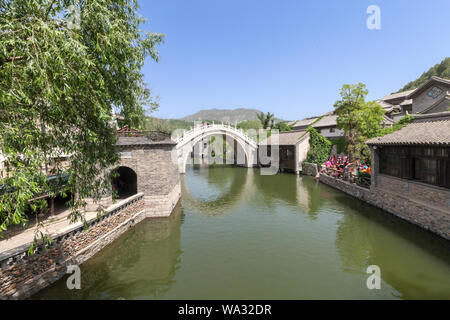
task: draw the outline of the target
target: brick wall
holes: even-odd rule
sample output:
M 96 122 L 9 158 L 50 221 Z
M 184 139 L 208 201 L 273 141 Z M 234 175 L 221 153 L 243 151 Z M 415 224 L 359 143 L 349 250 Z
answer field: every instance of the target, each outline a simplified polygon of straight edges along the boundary
M 429 188 L 429 190 L 422 189 L 420 192 L 421 199 L 428 199 L 428 201 L 422 201 L 416 198 L 409 198 L 413 195 L 419 195 L 419 188 L 408 186 L 412 193 L 405 193 L 404 185 L 399 181 L 389 181 L 378 175 L 378 185 L 369 190 L 339 179 L 334 178 L 324 174 L 320 174 L 320 181 L 328 185 L 344 192 L 352 196 L 384 210 L 396 216 L 432 232 L 446 239 L 450 240 L 450 211 L 448 205 L 441 206 L 438 200 L 431 202 L 429 201 L 433 194 L 438 194 L 434 188 Z
M 79 265 L 116 239 L 132 226 L 146 218 L 144 197 L 140 194 L 131 198 L 120 207 L 108 212 L 101 219 L 94 219 L 89 222 L 89 227 L 86 231 L 81 224 L 54 238 L 53 244 L 46 248 L 41 247 L 34 255 L 27 255 L 26 249 L 8 257 L 2 257 L 0 264 L 0 299 L 24 299 L 36 293 L 65 275 L 68 265 Z
M 150 217 L 166 217 L 170 215 L 174 207 L 178 202 L 181 196 L 180 180 L 178 168 L 178 164 L 172 160 L 172 154 L 175 144 L 151 144 L 142 146 L 124 146 L 121 148 L 122 154 L 128 155 L 121 158 L 120 166 L 125 166 L 134 170 L 137 175 L 137 191 L 143 193 L 145 201 L 147 214 Z
M 137 175 L 138 192 L 142 192 L 146 195 L 166 195 L 170 193 L 177 184 L 179 184 L 179 174 L 177 164 L 172 161 L 171 155 L 174 145 L 148 145 L 146 146 L 125 146 L 120 150 L 124 153 L 127 153 L 127 157 L 121 157 L 120 166 L 124 166 L 133 169 Z

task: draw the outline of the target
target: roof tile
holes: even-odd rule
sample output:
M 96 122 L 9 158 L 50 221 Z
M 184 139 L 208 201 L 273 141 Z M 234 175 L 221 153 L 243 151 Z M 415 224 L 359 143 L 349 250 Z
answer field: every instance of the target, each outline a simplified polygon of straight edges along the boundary
M 384 136 L 371 139 L 366 143 L 370 145 L 439 145 L 450 146 L 450 112 L 443 112 L 434 114 L 421 116 L 417 115 L 411 115 L 415 118 L 412 123 L 397 131 Z

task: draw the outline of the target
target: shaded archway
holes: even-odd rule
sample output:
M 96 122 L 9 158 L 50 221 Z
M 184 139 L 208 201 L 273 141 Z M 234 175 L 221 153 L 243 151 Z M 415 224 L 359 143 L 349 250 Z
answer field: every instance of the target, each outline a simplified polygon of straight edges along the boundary
M 225 164 L 245 167 L 249 167 L 249 163 L 250 163 L 248 151 L 245 147 L 245 143 L 244 143 L 235 137 L 226 133 L 219 134 L 210 132 L 196 138 L 191 141 L 191 142 L 185 150 L 183 155 L 181 155 L 182 159 L 182 168 L 181 173 L 185 173 L 185 169 L 187 164 L 196 157 L 196 161 L 191 161 L 195 164 L 205 163 L 208 164 Z M 210 146 L 210 138 L 214 138 L 218 139 L 218 143 L 223 144 L 223 149 L 215 150 L 215 148 Z M 215 154 L 216 151 L 222 151 L 224 150 L 227 155 L 224 157 Z M 203 146 L 200 149 L 199 146 Z M 231 157 L 228 159 L 225 157 Z
M 115 191 L 118 198 L 121 199 L 129 197 L 137 193 L 137 175 L 134 170 L 128 167 L 121 166 L 116 169 L 117 177 L 113 178 L 112 185 L 113 191 Z
M 228 143 L 230 140 L 230 145 L 234 145 L 234 150 L 237 151 L 237 162 L 235 158 L 234 164 L 239 166 L 252 167 L 256 164 L 257 144 L 255 140 L 240 129 L 235 128 L 228 125 L 218 124 L 212 124 L 195 126 L 195 127 L 188 131 L 183 132 L 176 140 L 177 144 L 176 153 L 172 155 L 172 159 L 178 163 L 179 171 L 181 173 L 185 173 L 187 161 L 197 143 L 211 136 L 218 136 L 223 138 Z

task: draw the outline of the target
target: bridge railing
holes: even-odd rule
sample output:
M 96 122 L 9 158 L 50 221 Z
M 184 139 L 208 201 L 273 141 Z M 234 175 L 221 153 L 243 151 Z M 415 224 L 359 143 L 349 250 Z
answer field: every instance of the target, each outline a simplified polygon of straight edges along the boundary
M 209 129 L 217 129 L 221 130 L 226 129 L 240 136 L 246 140 L 250 141 L 256 144 L 256 141 L 241 129 L 239 129 L 228 124 L 217 124 L 213 123 L 211 124 L 206 124 L 198 125 L 193 127 L 189 130 L 184 132 L 183 135 L 182 135 L 175 140 L 177 143 L 184 142 L 182 141 L 193 139 L 191 138 L 195 136 L 200 132 Z

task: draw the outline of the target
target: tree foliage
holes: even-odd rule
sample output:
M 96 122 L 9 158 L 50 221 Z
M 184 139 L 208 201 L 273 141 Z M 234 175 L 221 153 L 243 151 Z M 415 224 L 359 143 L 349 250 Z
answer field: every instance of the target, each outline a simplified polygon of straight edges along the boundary
M 239 128 L 245 131 L 252 129 L 257 130 L 262 128 L 262 124 L 260 120 L 245 120 L 247 121 L 243 121 L 237 124 L 237 128 Z
M 407 125 L 410 124 L 413 119 L 414 118 L 409 115 L 407 115 L 401 119 L 392 126 L 381 129 L 378 136 L 384 136 L 384 135 L 392 133 L 401 129 Z
M 275 120 L 274 114 L 267 112 L 267 114 L 265 114 L 262 112 L 258 114 L 257 115 L 259 121 L 260 121 L 263 128 L 263 129 L 267 129 L 271 128 L 274 124 Z
M 307 155 L 306 162 L 310 163 L 314 163 L 320 165 L 324 163 L 328 158 L 330 154 L 332 146 L 332 142 L 327 139 L 320 134 L 315 128 L 309 127 L 307 131 L 310 135 L 310 148 Z
M 273 126 L 273 129 L 276 129 L 280 131 L 281 132 L 285 132 L 292 131 L 292 127 L 289 125 L 284 121 L 281 121 L 277 123 Z
M 0 103 L 2 110 L 0 117 L 0 150 L 7 159 L 7 177 L 2 178 L 0 182 L 9 191 L 1 193 L 0 212 L 0 233 L 13 224 L 26 224 L 30 200 L 37 195 L 54 195 L 60 192 L 60 187 L 47 181 L 46 175 L 67 172 L 66 190 L 73 194 L 70 204 L 72 221 L 82 217 L 78 210 L 84 203 L 85 198 L 97 199 L 110 188 L 110 181 L 105 176 L 105 172 L 118 161 L 118 155 L 115 149 L 116 135 L 112 115 L 113 108 L 124 116 L 126 124 L 137 127 L 143 117 L 145 105 L 155 106 L 144 83 L 141 69 L 147 56 L 158 61 L 157 45 L 162 42 L 163 35 L 141 31 L 140 26 L 145 20 L 138 16 L 136 0 L 1 0 L 0 6 Z M 77 8 L 80 15 L 78 26 L 68 24 L 73 14 L 72 8 Z M 39 211 L 46 203 L 31 202 L 31 211 Z M 68 162 L 65 168 L 54 160 L 58 157 L 67 157 Z
M 366 102 L 365 99 L 368 93 L 365 85 L 361 83 L 354 85 L 344 85 L 340 91 L 341 99 L 334 104 L 335 112 L 338 116 L 337 121 L 337 127 L 344 130 L 346 139 L 348 143 L 347 153 L 351 159 L 360 158 L 364 160 L 368 160 L 370 156 L 370 151 L 365 143 L 369 138 L 376 137 L 379 133 L 382 127 L 385 112 L 376 102 Z
M 348 149 L 348 143 L 345 139 L 344 137 L 339 137 L 332 140 L 333 147 L 334 146 L 336 146 L 336 152 L 337 154 L 346 153 Z

